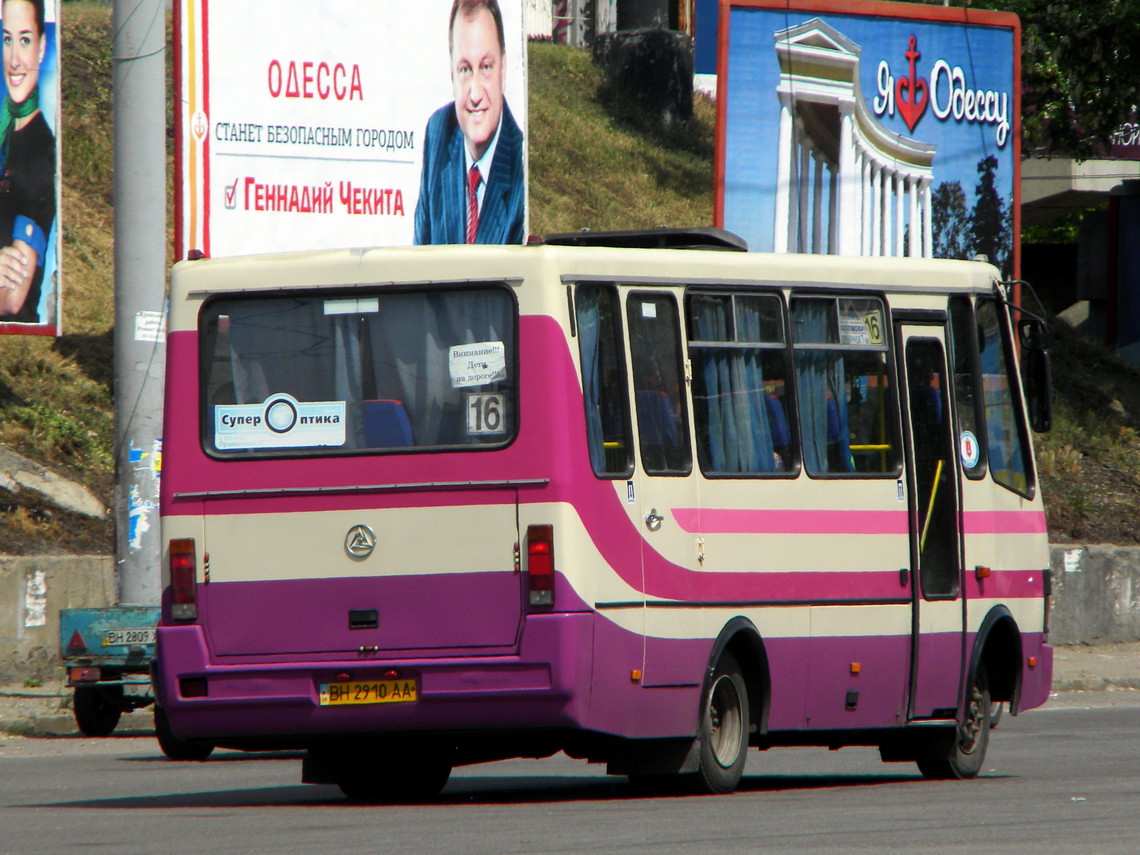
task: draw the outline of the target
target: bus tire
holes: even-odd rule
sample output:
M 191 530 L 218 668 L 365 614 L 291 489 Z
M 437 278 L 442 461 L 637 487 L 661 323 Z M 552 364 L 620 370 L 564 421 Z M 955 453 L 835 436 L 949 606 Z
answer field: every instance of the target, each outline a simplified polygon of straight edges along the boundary
M 112 733 L 119 722 L 122 712 L 122 686 L 77 686 L 74 692 L 73 710 L 76 723 L 80 732 L 89 737 L 105 737 Z
M 745 766 L 749 735 L 749 712 L 747 687 L 739 665 L 732 653 L 725 651 L 717 664 L 702 707 L 699 730 L 699 765 L 695 776 L 698 789 L 709 794 L 719 794 L 733 792 L 740 782 Z
M 213 745 L 207 742 L 184 740 L 175 737 L 170 728 L 168 720 L 163 708 L 156 706 L 154 712 L 155 735 L 161 750 L 168 759 L 175 761 L 203 761 L 211 755 L 214 749 Z
M 991 704 L 990 721 L 990 729 L 996 728 L 1000 722 L 1002 715 L 1004 706 L 1003 702 L 996 701 Z
M 992 703 L 984 664 L 980 663 L 970 684 L 964 719 L 961 724 L 938 737 L 930 752 L 917 758 L 917 765 L 925 778 L 938 780 L 975 778 L 983 766 L 991 729 L 990 720 Z
M 447 784 L 453 767 L 443 754 L 429 751 L 421 752 L 411 751 L 391 753 L 366 751 L 336 759 L 335 783 L 350 801 L 369 804 L 425 801 L 435 798 Z

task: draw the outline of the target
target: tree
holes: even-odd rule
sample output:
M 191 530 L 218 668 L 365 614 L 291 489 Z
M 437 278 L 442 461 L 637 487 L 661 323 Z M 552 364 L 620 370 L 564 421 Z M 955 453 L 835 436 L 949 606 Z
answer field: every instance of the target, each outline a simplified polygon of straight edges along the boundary
M 989 155 L 979 161 L 977 169 L 980 177 L 976 190 L 976 201 L 970 217 L 970 256 L 982 254 L 1001 270 L 1008 271 L 1012 231 L 1008 210 L 1005 202 L 997 190 L 995 175 L 998 165 L 996 157 Z
M 933 256 L 940 258 L 962 259 L 968 258 L 969 220 L 966 208 L 965 194 L 959 181 L 940 183 L 932 195 L 932 212 L 931 217 L 933 237 Z
M 1010 11 L 1019 15 L 1022 26 L 1022 134 L 1024 155 L 1065 154 L 1084 159 L 1096 155 L 1140 103 L 1140 3 L 1135 0 L 952 0 L 952 5 Z

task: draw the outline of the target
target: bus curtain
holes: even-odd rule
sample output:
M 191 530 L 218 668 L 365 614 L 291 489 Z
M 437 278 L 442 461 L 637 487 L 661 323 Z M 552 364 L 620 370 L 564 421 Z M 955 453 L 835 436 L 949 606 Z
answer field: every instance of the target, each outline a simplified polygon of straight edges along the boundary
M 777 469 L 763 383 L 760 348 L 734 349 L 699 349 L 704 384 L 709 460 L 713 472 L 771 472 Z M 695 338 L 701 341 L 729 342 L 728 311 L 734 303 L 726 300 L 704 300 L 694 318 Z M 760 342 L 761 322 L 759 307 L 740 300 L 736 306 L 737 341 Z
M 810 349 L 802 346 L 796 349 L 796 369 L 799 410 L 803 440 L 803 457 L 809 472 L 853 471 L 850 449 L 844 362 L 840 351 Z M 830 337 L 832 302 L 820 300 L 803 300 L 796 304 L 795 327 L 797 344 L 829 342 Z

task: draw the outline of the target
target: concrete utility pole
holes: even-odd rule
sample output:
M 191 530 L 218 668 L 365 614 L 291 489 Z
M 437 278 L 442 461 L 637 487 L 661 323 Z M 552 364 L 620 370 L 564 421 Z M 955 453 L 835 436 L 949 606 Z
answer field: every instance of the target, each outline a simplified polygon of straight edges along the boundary
M 161 589 L 158 490 L 161 461 L 162 414 L 165 358 L 166 192 L 166 118 L 165 85 L 166 24 L 164 0 L 114 0 L 112 24 L 114 187 L 115 338 L 114 353 L 116 425 L 116 554 L 120 604 L 157 605 Z

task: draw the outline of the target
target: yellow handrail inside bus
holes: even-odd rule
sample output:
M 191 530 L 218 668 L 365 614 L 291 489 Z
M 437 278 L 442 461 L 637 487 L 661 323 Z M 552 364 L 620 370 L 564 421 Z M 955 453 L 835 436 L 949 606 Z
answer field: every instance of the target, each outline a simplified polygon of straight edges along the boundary
M 924 550 L 932 513 L 943 467 L 943 460 L 939 458 L 936 468 L 934 482 L 932 486 L 931 492 L 922 533 L 920 539 L 920 553 Z

